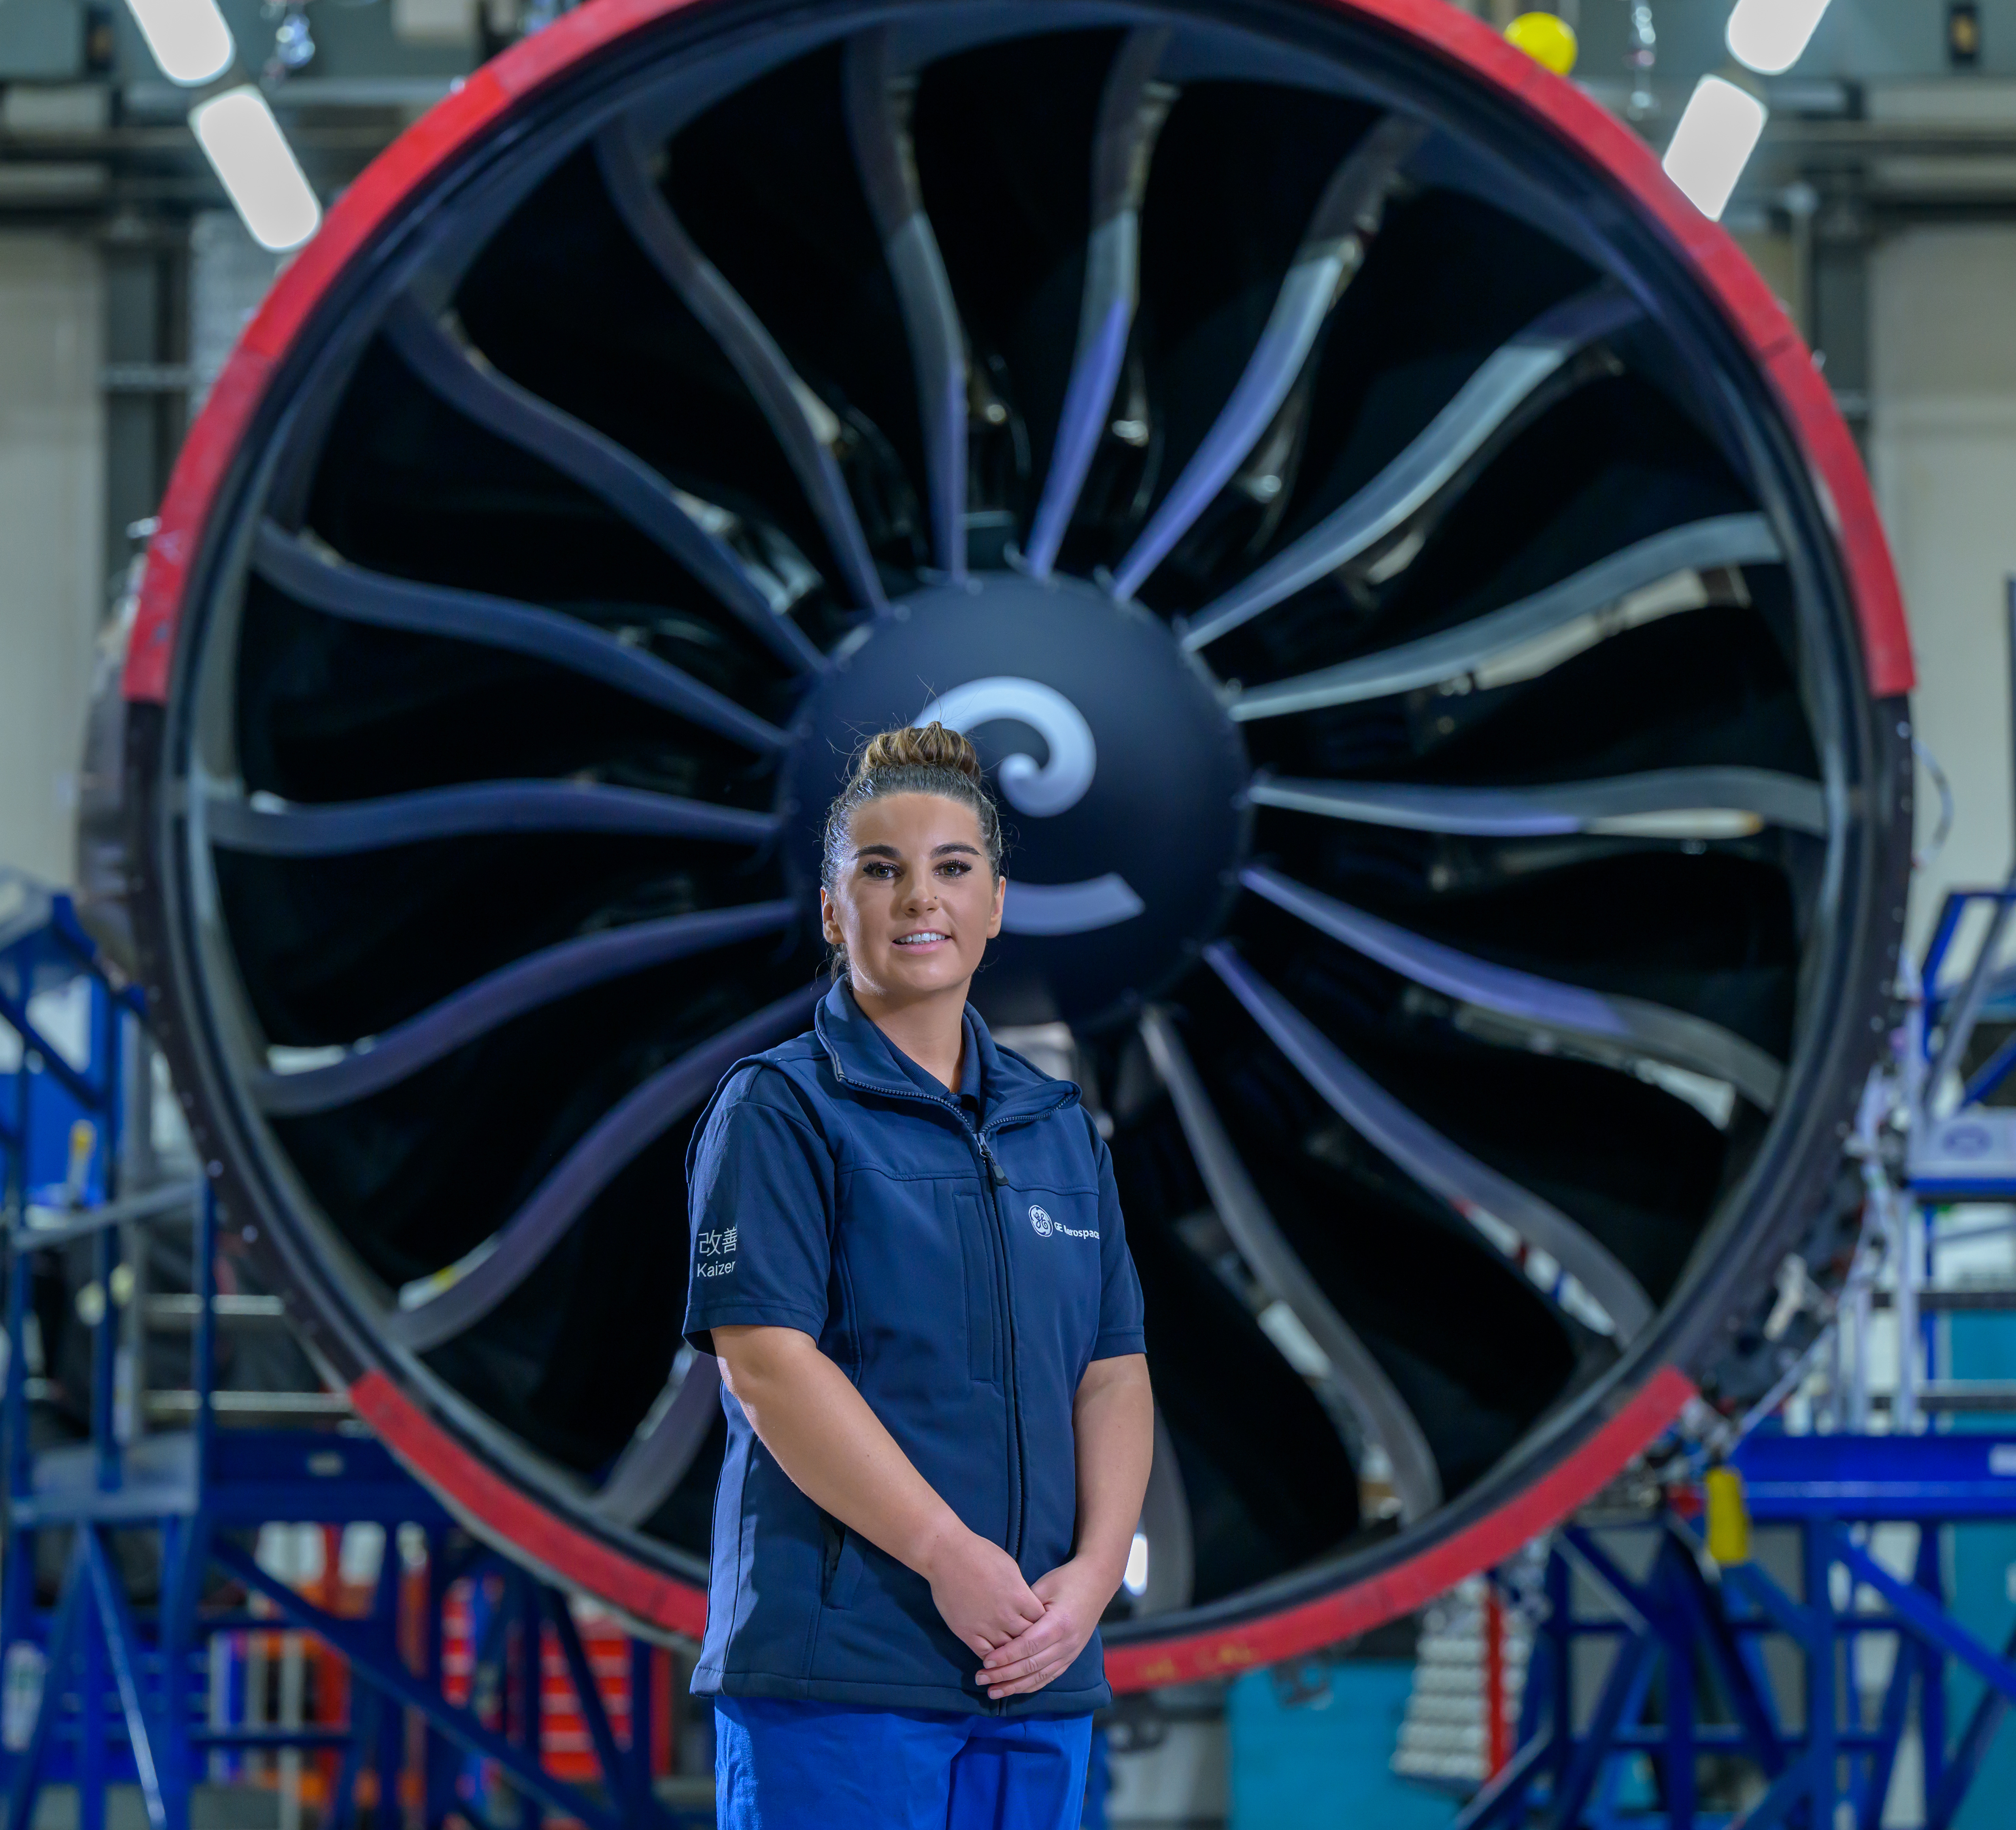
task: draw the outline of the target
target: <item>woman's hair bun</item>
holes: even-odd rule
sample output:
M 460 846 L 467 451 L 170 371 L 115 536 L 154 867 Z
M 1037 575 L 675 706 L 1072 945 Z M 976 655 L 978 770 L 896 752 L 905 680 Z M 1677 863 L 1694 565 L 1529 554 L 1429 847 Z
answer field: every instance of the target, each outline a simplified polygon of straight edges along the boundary
M 848 865 L 854 815 L 869 802 L 891 795 L 917 793 L 945 797 L 970 809 L 978 824 L 982 845 L 996 881 L 1003 877 L 1005 847 L 998 809 L 986 783 L 982 763 L 974 746 L 963 733 L 936 722 L 886 730 L 869 738 L 858 754 L 850 776 L 828 809 L 822 846 L 821 884 L 830 892 Z M 833 964 L 837 974 L 847 971 L 844 951 L 836 950 Z
M 943 768 L 952 769 L 978 785 L 984 780 L 983 766 L 974 746 L 963 734 L 934 721 L 927 725 L 887 730 L 873 737 L 864 747 L 853 774 L 855 783 L 895 768 Z

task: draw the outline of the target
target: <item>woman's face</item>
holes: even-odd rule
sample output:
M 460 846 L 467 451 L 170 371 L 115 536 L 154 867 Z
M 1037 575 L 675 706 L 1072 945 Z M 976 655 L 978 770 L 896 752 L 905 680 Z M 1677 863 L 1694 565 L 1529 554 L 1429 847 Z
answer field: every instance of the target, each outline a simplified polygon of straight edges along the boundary
M 846 850 L 831 892 L 822 891 L 823 929 L 828 942 L 845 945 L 855 987 L 898 1003 L 965 985 L 981 963 L 986 942 L 1000 931 L 1005 881 L 993 876 L 975 812 L 961 802 L 928 793 L 905 793 L 870 800 L 855 812 Z

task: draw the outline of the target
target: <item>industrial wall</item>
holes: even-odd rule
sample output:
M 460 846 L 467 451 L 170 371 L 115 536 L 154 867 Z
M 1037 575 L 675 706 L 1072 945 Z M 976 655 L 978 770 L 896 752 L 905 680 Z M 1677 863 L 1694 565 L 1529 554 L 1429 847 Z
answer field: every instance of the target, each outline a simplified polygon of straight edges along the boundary
M 103 319 L 99 256 L 92 241 L 55 232 L 0 232 L 0 777 L 10 788 L 0 800 L 0 859 L 51 881 L 67 881 L 71 872 L 70 813 L 93 636 L 105 605 L 101 557 L 104 451 L 100 339 Z
M 1871 271 L 1872 394 L 1870 452 L 1874 478 L 1908 604 L 1920 679 L 1913 699 L 1920 733 L 1959 789 L 1954 830 L 1939 860 L 1914 885 L 1913 930 L 1921 937 L 1949 884 L 2000 881 L 2012 864 L 2011 680 L 2007 638 L 2009 581 L 2016 576 L 2016 337 L 2011 337 L 2011 301 L 2016 299 L 2016 228 L 1998 226 L 1916 226 L 1884 239 L 1874 252 Z M 1936 798 L 1923 792 L 1920 808 L 1921 842 L 1932 832 Z

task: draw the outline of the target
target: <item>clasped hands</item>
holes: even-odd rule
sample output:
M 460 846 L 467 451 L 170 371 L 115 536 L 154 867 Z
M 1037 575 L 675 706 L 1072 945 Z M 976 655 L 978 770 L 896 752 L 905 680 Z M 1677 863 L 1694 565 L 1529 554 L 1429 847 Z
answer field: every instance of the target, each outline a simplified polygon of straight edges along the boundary
M 1038 1691 L 1064 1672 L 1086 1645 L 1118 1583 L 1083 1557 L 1075 1558 L 1028 1583 L 1012 1557 L 989 1540 L 962 1528 L 934 1547 L 923 1569 L 941 1615 L 963 1643 L 982 1659 L 975 1679 L 993 1701 Z

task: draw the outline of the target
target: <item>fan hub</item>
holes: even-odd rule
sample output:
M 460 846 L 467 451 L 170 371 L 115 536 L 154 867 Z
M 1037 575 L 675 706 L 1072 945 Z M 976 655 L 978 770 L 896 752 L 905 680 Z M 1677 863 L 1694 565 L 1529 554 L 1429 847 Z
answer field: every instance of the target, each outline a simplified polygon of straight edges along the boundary
M 974 995 L 992 1021 L 1020 1024 L 1059 1020 L 1090 1026 L 1134 1008 L 1186 964 L 1213 931 L 1233 892 L 1247 832 L 1245 747 L 1207 672 L 1183 654 L 1161 619 L 1079 582 L 996 571 L 926 588 L 901 600 L 842 654 L 797 721 L 785 798 L 795 812 L 794 852 L 808 894 L 815 881 L 823 818 L 866 736 L 934 717 L 971 737 L 993 780 L 1009 833 L 1010 886 L 1003 935 L 992 945 Z

